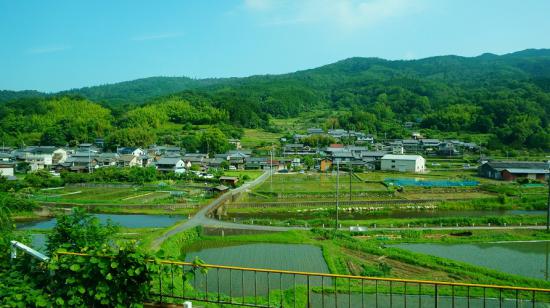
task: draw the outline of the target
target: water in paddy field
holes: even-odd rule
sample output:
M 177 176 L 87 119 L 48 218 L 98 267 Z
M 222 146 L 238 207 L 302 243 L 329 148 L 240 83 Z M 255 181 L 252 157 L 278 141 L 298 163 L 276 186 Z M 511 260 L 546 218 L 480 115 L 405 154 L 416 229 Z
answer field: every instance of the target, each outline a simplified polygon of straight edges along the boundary
M 216 248 L 209 248 L 194 252 L 189 252 L 186 257 L 186 261 L 191 262 L 197 257 L 209 264 L 243 267 L 323 273 L 330 272 L 319 247 L 311 245 L 259 243 Z M 210 269 L 207 275 L 210 282 L 209 290 L 216 290 L 219 282 L 220 291 L 224 294 L 237 297 L 242 296 L 267 295 L 269 290 L 292 288 L 294 284 L 299 285 L 306 285 L 306 278 L 302 276 L 285 275 L 260 273 Z M 193 283 L 197 284 L 202 291 L 206 291 L 206 280 L 204 275 L 199 275 Z M 328 287 L 333 281 L 329 278 L 325 278 L 322 283 L 319 279 L 310 282 L 312 286 L 319 286 L 324 282 Z
M 126 228 L 161 228 L 170 226 L 186 218 L 185 216 L 177 215 L 150 215 L 128 214 L 91 214 L 98 218 L 103 224 L 110 220 L 114 223 Z M 56 218 L 50 218 L 52 219 L 31 221 L 17 224 L 17 229 L 21 230 L 38 229 L 52 229 L 56 223 Z
M 526 297 L 519 299 L 517 303 L 513 294 L 509 297 L 503 297 L 502 301 L 494 297 L 489 297 L 484 300 L 479 296 L 474 296 L 469 299 L 465 296 L 456 296 L 453 301 L 451 296 L 442 295 L 437 297 L 437 306 L 435 297 L 432 295 L 425 295 L 419 296 L 415 294 L 405 296 L 403 293 L 395 293 L 391 295 L 387 293 L 381 293 L 377 295 L 370 293 L 356 293 L 352 292 L 351 295 L 344 293 L 339 293 L 335 298 L 334 294 L 324 295 L 313 293 L 311 297 L 312 307 L 377 307 L 381 308 L 400 307 L 419 307 L 423 308 L 442 307 L 464 308 L 477 307 L 494 308 L 531 307 L 549 307 L 547 303 L 535 303 L 535 305 Z
M 392 245 L 392 247 L 397 247 L 411 251 L 464 262 L 512 274 L 541 279 L 550 280 L 550 242 L 520 242 L 498 243 L 460 244 L 439 244 L 425 243 L 403 244 Z
M 352 281 L 353 289 L 348 290 L 349 280 L 345 278 L 322 278 L 318 276 L 311 276 L 309 280 L 310 290 L 309 307 L 470 307 L 549 307 L 544 303 L 532 303 L 530 299 L 531 293 L 521 295 L 516 303 L 514 292 L 503 293 L 501 302 L 498 297 L 498 291 L 488 291 L 485 301 L 481 289 L 472 289 L 468 299 L 466 289 L 455 288 L 455 296 L 453 300 L 450 287 L 440 287 L 437 302 L 433 295 L 434 287 L 430 285 L 422 285 L 422 295 L 418 295 L 418 284 L 408 283 L 406 296 L 403 283 L 393 282 L 392 295 L 388 291 L 389 282 L 379 282 L 380 290 L 379 295 L 374 294 L 375 281 L 364 281 L 365 292 L 361 293 L 361 284 L 357 281 Z M 231 297 L 233 302 L 254 303 L 256 297 L 265 303 L 269 297 L 270 306 L 280 306 L 279 290 L 284 290 L 286 306 L 293 307 L 294 298 L 297 298 L 298 307 L 306 307 L 307 280 L 305 276 L 291 274 L 242 272 L 238 270 L 218 269 L 211 268 L 206 275 L 199 272 L 189 283 L 198 292 L 208 292 L 212 298 L 217 298 L 219 292 L 223 298 Z M 201 249 L 187 254 L 186 261 L 191 261 L 197 256 L 207 263 L 225 265 L 299 271 L 304 272 L 328 272 L 328 268 L 318 247 L 310 245 L 278 244 L 248 244 L 235 246 Z M 335 294 L 332 290 L 336 281 L 339 287 L 339 292 Z M 324 293 L 319 287 L 324 286 Z M 200 298 L 205 294 L 201 293 Z

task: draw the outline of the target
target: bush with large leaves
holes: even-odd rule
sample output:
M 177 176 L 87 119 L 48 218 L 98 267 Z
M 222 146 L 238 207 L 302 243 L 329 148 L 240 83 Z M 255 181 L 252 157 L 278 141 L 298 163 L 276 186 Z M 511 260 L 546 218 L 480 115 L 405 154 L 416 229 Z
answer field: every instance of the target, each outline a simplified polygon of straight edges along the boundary
M 81 209 L 75 208 L 72 214 L 59 217 L 56 225 L 48 237 L 47 248 L 52 257 L 49 267 L 52 275 L 47 288 L 57 306 L 122 307 L 140 306 L 149 295 L 151 276 L 149 267 L 154 265 L 148 264 L 150 257 L 146 254 L 137 250 L 136 246 L 131 243 L 126 243 L 121 246 L 115 244 L 112 237 L 119 228 L 111 223 L 101 224 L 99 220 Z M 60 251 L 67 251 L 87 254 L 88 256 L 62 255 Z
M 118 227 L 109 222 L 105 224 L 101 224 L 99 219 L 87 213 L 82 209 L 74 207 L 72 215 L 64 215 L 57 217 L 57 221 L 56 225 L 48 236 L 47 241 L 47 250 L 50 254 L 54 253 L 57 249 L 63 248 L 69 251 L 77 251 L 90 247 L 99 247 L 108 242 L 117 231 Z
M 135 246 L 130 245 L 118 248 L 105 245 L 98 249 L 82 249 L 81 251 L 93 256 L 55 255 L 48 268 L 54 273 L 48 288 L 57 306 L 116 307 L 139 307 L 148 298 L 150 291 L 150 283 L 152 279 L 151 264 L 148 265 L 149 256 L 136 250 Z

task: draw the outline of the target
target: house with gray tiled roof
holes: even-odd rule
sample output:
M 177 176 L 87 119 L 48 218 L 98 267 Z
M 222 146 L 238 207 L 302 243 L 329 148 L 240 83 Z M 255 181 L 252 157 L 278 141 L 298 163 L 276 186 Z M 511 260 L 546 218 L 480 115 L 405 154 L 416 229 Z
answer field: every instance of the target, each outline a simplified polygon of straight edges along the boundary
M 511 181 L 520 178 L 524 178 L 543 181 L 548 179 L 550 173 L 549 168 L 549 164 L 546 162 L 513 161 L 512 161 L 491 161 L 483 163 L 478 169 L 479 176 L 494 179 Z

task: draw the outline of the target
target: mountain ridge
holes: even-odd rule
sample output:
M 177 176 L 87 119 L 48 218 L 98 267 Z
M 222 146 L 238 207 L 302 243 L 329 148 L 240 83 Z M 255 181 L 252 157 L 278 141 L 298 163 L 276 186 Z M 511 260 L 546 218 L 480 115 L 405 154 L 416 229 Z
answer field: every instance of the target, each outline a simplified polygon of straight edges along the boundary
M 282 74 L 265 74 L 240 77 L 193 79 L 185 76 L 179 77 L 153 76 L 107 84 L 72 89 L 51 93 L 46 93 L 33 90 L 14 91 L 8 90 L 0 90 L 0 103 L 20 98 L 30 98 L 72 95 L 82 96 L 93 101 L 112 106 L 130 104 L 142 104 L 155 98 L 177 93 L 188 90 L 193 90 L 224 86 L 236 87 L 253 83 L 268 83 L 274 80 L 293 79 L 306 85 L 317 87 L 307 82 L 328 75 L 336 75 L 348 77 L 361 76 L 369 78 L 369 73 L 380 73 L 378 77 L 393 78 L 407 77 L 418 78 L 449 78 L 448 82 L 456 82 L 451 71 L 466 71 L 476 78 L 487 76 L 486 72 L 480 72 L 476 67 L 480 65 L 489 70 L 498 70 L 505 71 L 508 76 L 515 74 L 514 79 L 537 78 L 550 78 L 550 49 L 526 49 L 520 51 L 499 55 L 486 53 L 473 57 L 466 57 L 454 55 L 444 55 L 412 60 L 391 60 L 375 57 L 351 57 L 332 63 L 313 68 Z

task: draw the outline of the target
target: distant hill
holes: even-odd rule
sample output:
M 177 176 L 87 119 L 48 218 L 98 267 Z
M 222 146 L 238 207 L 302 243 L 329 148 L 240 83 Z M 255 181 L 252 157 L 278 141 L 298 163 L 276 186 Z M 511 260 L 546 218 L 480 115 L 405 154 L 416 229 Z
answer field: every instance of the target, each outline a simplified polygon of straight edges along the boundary
M 107 105 L 132 104 L 141 104 L 157 97 L 190 89 L 198 88 L 204 86 L 218 83 L 220 79 L 204 79 L 198 80 L 185 77 L 149 77 L 135 80 L 103 85 L 82 88 L 63 91 L 57 94 L 74 94 L 79 95 L 96 102 L 103 103 Z
M 440 56 L 408 61 L 402 60 L 391 61 L 378 58 L 351 58 L 317 68 L 280 75 L 260 75 L 241 78 L 195 79 L 184 77 L 151 77 L 122 82 L 62 91 L 54 95 L 78 95 L 93 101 L 107 105 L 132 104 L 141 104 L 156 98 L 187 90 L 223 87 L 258 87 L 284 82 L 297 86 L 324 89 L 351 82 L 364 82 L 403 78 L 434 80 L 461 85 L 473 85 L 480 81 L 491 82 L 531 79 L 539 82 L 541 87 L 548 88 L 546 82 L 550 77 L 550 49 L 529 49 L 500 56 L 487 53 L 476 57 Z M 17 91 L 1 90 L 0 95 L 0 103 L 19 98 L 45 97 L 49 95 L 36 91 Z
M 26 98 L 36 98 L 45 97 L 46 95 L 47 94 L 36 91 L 32 90 L 18 91 L 4 90 L 0 90 L 0 104 L 3 103 L 14 100 Z
M 166 121 L 161 118 L 153 119 L 155 113 L 165 114 L 165 118 L 180 124 L 199 125 L 203 123 L 215 123 L 215 119 L 221 119 L 234 127 L 263 128 L 270 129 L 270 118 L 294 117 L 305 111 L 326 111 L 326 126 L 356 129 L 375 134 L 383 134 L 391 138 L 405 136 L 407 132 L 403 128 L 402 122 L 415 122 L 420 128 L 448 132 L 493 134 L 492 147 L 496 148 L 508 145 L 519 148 L 550 149 L 550 49 L 529 49 L 500 56 L 486 53 L 476 57 L 440 56 L 416 60 L 386 60 L 378 58 L 351 58 L 316 68 L 281 75 L 259 75 L 242 78 L 194 79 L 183 77 L 154 77 L 46 94 L 34 91 L 0 91 L 0 101 L 5 107 L 0 113 L 7 117 L 2 129 L 13 140 L 20 137 L 14 129 L 17 118 L 28 115 L 29 105 L 38 98 L 61 97 L 68 96 L 76 100 L 83 98 L 108 108 L 120 122 L 105 121 L 115 129 L 128 124 L 131 117 L 136 125 L 147 129 L 151 124 Z M 37 126 L 20 128 L 36 139 L 44 135 Z M 193 117 L 174 115 L 174 109 L 180 108 L 195 113 Z M 191 106 L 175 107 L 174 100 Z M 44 102 L 42 113 L 49 113 Z M 64 105 L 72 100 L 62 100 Z

